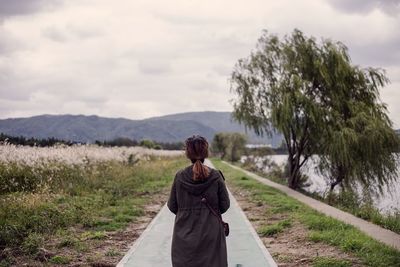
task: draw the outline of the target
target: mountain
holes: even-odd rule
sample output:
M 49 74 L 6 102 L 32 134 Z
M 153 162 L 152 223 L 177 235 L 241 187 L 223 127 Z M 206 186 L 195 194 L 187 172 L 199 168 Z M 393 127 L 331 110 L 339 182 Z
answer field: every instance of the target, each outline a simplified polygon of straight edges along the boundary
M 96 115 L 48 115 L 48 114 L 24 118 L 12 118 L 0 120 L 0 132 L 14 136 L 20 136 L 40 138 L 45 138 L 54 137 L 60 139 L 82 142 L 92 143 L 96 140 L 110 140 L 119 137 L 126 137 L 137 140 L 146 139 L 150 139 L 162 142 L 174 142 L 183 141 L 189 136 L 193 134 L 201 134 L 211 141 L 216 132 L 238 132 L 245 133 L 245 127 L 239 124 L 231 119 L 231 112 L 222 112 L 206 111 L 204 112 L 191 112 L 181 113 L 149 118 L 140 120 L 134 120 L 123 118 L 112 118 L 100 117 Z M 265 143 L 270 144 L 275 147 L 280 145 L 282 138 L 279 134 L 269 137 L 259 137 L 249 130 L 247 134 L 250 143 L 255 144 Z
M 158 117 L 153 117 L 146 120 L 161 120 L 159 119 L 168 120 L 180 121 L 189 120 L 193 120 L 199 122 L 212 128 L 217 132 L 238 132 L 245 133 L 249 139 L 249 143 L 256 144 L 270 144 L 275 147 L 279 146 L 284 138 L 279 134 L 274 134 L 270 137 L 258 137 L 251 129 L 246 132 L 244 126 L 234 121 L 231 116 L 231 112 L 225 112 L 206 111 L 202 112 L 190 112 L 174 114 L 167 115 Z

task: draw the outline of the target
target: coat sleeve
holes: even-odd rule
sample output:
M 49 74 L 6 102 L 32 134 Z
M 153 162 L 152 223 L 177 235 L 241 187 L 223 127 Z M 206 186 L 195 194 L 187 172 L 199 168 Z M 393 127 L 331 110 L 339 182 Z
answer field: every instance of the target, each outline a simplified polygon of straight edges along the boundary
M 230 201 L 228 192 L 226 186 L 224 177 L 222 173 L 220 172 L 221 177 L 218 181 L 218 188 L 219 206 L 220 212 L 221 214 L 226 212 L 230 206 Z
M 177 175 L 176 174 L 171 188 L 170 195 L 168 200 L 167 205 L 169 209 L 172 213 L 176 214 L 178 210 L 178 206 L 176 194 L 176 179 Z

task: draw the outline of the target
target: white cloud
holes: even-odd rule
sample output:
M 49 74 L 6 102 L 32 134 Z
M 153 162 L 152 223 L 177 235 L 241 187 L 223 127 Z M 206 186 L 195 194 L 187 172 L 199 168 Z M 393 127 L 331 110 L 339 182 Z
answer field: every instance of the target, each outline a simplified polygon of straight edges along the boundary
M 400 26 L 400 17 L 388 12 L 386 5 L 370 3 L 351 5 L 344 2 L 303 0 L 299 1 L 227 1 L 179 1 L 117 1 L 95 0 L 54 2 L 34 0 L 30 6 L 23 6 L 21 1 L 9 7 L 9 1 L 0 1 L 0 33 L 4 37 L 0 42 L 0 98 L 2 118 L 35 115 L 45 113 L 95 114 L 111 117 L 126 117 L 136 119 L 178 112 L 205 110 L 231 110 L 228 77 L 237 59 L 247 56 L 254 47 L 263 28 L 280 35 L 289 34 L 295 27 L 318 38 L 324 37 L 342 41 L 348 46 L 354 63 L 362 65 L 387 68 L 389 79 L 398 81 L 400 62 L 399 48 L 400 39 L 397 33 Z M 382 99 L 388 103 L 391 117 L 400 128 L 400 119 L 398 82 L 393 83 L 382 91 Z

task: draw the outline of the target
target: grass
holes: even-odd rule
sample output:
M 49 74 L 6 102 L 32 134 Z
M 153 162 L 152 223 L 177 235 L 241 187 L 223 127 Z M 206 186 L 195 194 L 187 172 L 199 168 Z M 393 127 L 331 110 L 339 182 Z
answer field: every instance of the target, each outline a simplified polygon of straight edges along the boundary
M 325 198 L 315 193 L 311 195 L 308 191 L 301 190 L 301 193 L 316 199 L 330 205 L 352 214 L 364 220 L 366 220 L 378 225 L 384 228 L 392 231 L 400 235 L 400 210 L 396 209 L 389 214 L 382 214 L 373 204 L 368 197 L 366 202 L 359 199 L 366 196 L 358 196 L 356 192 L 346 191 L 342 191 L 338 194 L 329 194 Z
M 242 168 L 261 176 L 265 176 L 265 172 L 264 172 L 258 168 L 254 162 L 250 160 L 248 160 L 243 163 L 239 162 L 231 162 L 229 163 L 238 167 Z M 283 173 L 281 169 L 277 166 L 276 166 L 272 168 L 272 170 L 267 174 L 269 174 L 268 178 L 272 181 L 283 185 L 287 185 L 287 181 L 285 178 L 281 178 L 283 177 Z
M 83 168 L 67 166 L 59 168 L 45 176 L 45 169 L 50 169 L 55 166 L 41 166 L 39 170 L 32 170 L 25 166 L 21 167 L 17 172 L 19 181 L 23 181 L 24 174 L 28 181 L 35 181 L 35 175 L 40 182 L 36 182 L 35 186 L 23 186 L 13 185 L 12 190 L 4 191 L 0 195 L 0 248 L 12 251 L 12 255 L 7 258 L 0 257 L 0 266 L 12 264 L 14 255 L 27 255 L 33 260 L 36 256 L 40 247 L 45 247 L 48 240 L 56 239 L 58 248 L 70 248 L 78 252 L 85 252 L 89 249 L 87 243 L 108 238 L 107 233 L 123 229 L 138 217 L 144 214 L 143 206 L 157 193 L 168 188 L 177 170 L 187 165 L 185 157 L 172 158 L 154 157 L 148 161 L 143 161 L 133 165 L 114 161 L 98 163 L 91 163 Z M 13 166 L 10 170 L 0 164 L 1 181 L 7 181 L 7 175 L 13 175 L 12 171 L 19 167 Z M 61 255 L 57 255 L 50 259 L 50 263 L 57 264 L 68 264 L 71 260 Z M 80 231 L 70 231 L 71 227 Z M 109 255 L 116 253 L 110 251 Z
M 347 260 L 338 259 L 327 257 L 315 257 L 313 263 L 313 267 L 350 267 L 353 265 Z
M 55 264 L 60 265 L 64 265 L 70 263 L 71 259 L 70 258 L 65 256 L 61 256 L 57 255 L 58 256 L 52 256 L 54 257 L 50 258 L 49 262 Z
M 292 226 L 291 220 L 286 219 L 284 220 L 274 224 L 269 225 L 265 225 L 261 227 L 261 229 L 257 232 L 262 236 L 273 236 L 281 232 L 286 228 L 288 228 Z
M 359 258 L 366 266 L 400 266 L 400 252 L 369 237 L 353 226 L 349 225 L 320 213 L 312 209 L 300 202 L 290 197 L 278 190 L 260 183 L 248 176 L 243 172 L 235 169 L 227 165 L 218 159 L 211 159 L 216 168 L 222 170 L 227 180 L 228 184 L 245 189 L 249 191 L 252 199 L 256 202 L 261 202 L 270 208 L 266 217 L 275 214 L 279 214 L 285 221 L 289 218 L 302 224 L 309 229 L 310 233 L 308 238 L 314 242 L 322 242 L 334 246 Z M 285 227 L 290 227 L 290 223 L 277 222 L 277 224 L 264 226 L 260 232 L 260 235 L 274 235 L 285 229 Z M 339 261 L 334 259 L 318 258 L 314 261 L 315 266 L 350 266 L 344 261 Z M 330 260 L 336 262 L 332 265 L 328 265 Z
M 89 232 L 85 232 L 81 235 L 81 239 L 83 240 L 94 239 L 100 240 L 108 238 L 107 237 L 107 233 L 104 231 L 87 231 Z
M 123 255 L 121 253 L 113 249 L 108 250 L 105 254 L 105 256 L 112 257 L 119 256 Z
M 396 233 L 400 234 L 400 210 L 398 209 L 388 214 L 383 214 L 376 208 L 372 204 L 370 200 L 365 202 L 360 200 L 361 196 L 357 196 L 355 192 L 346 191 L 339 194 L 328 195 L 327 197 L 322 197 L 315 193 L 310 193 L 304 190 L 300 190 L 300 192 L 308 196 L 312 197 L 325 203 L 350 213 L 360 218 L 371 222 Z M 283 172 L 278 168 L 274 168 L 270 173 L 265 173 L 255 166 L 254 162 L 250 161 L 243 162 L 245 163 L 236 162 L 232 164 L 257 174 L 258 175 L 263 177 L 267 176 L 268 179 L 272 181 L 283 185 L 287 185 L 287 180 L 283 178 L 284 176 Z

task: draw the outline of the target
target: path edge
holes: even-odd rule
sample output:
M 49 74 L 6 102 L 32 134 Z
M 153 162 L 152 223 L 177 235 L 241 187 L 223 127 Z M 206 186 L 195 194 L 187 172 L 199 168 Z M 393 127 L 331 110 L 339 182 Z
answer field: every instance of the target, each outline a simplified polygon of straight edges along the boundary
M 125 266 L 131 256 L 132 255 L 143 240 L 148 234 L 148 233 L 153 227 L 156 221 L 160 216 L 162 212 L 161 211 L 165 208 L 167 208 L 167 204 L 166 202 L 158 212 L 157 214 L 146 227 L 146 228 L 140 235 L 132 244 L 129 249 L 125 254 L 123 258 L 120 260 L 116 266 L 117 267 L 121 267 Z
M 247 226 L 250 230 L 251 233 L 256 241 L 256 242 L 262 253 L 265 258 L 270 266 L 271 267 L 278 267 L 278 265 L 277 264 L 260 238 L 258 234 L 242 209 L 236 199 L 234 197 L 230 200 L 234 200 L 232 202 L 236 205 Z M 230 190 L 227 187 L 229 194 L 233 196 Z
M 277 263 L 275 261 L 272 256 L 269 252 L 264 244 L 255 230 L 253 226 L 240 206 L 236 199 L 231 192 L 227 186 L 227 189 L 232 198 L 230 198 L 231 202 L 236 206 L 244 220 L 246 224 L 254 238 L 263 255 L 270 266 L 271 267 L 278 267 Z M 215 168 L 210 159 L 209 161 L 212 166 L 209 166 Z M 229 254 L 228 257 L 229 259 Z

